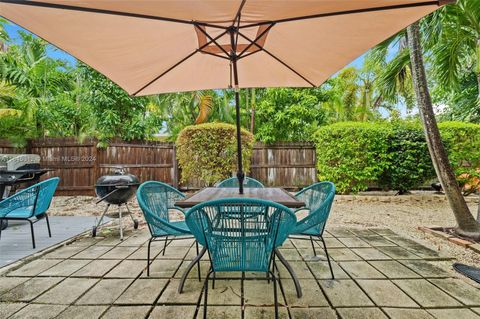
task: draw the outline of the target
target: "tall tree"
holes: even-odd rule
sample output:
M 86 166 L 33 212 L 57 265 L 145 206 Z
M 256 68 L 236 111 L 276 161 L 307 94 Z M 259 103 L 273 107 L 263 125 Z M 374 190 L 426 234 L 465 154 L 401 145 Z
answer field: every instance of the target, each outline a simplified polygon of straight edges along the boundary
M 416 98 L 429 150 L 435 170 L 449 202 L 457 223 L 456 232 L 461 235 L 477 239 L 480 239 L 480 224 L 475 220 L 466 203 L 459 187 L 454 173 L 450 165 L 438 128 L 428 87 L 425 69 L 423 59 L 420 38 L 419 23 L 417 22 L 410 26 L 407 30 L 410 53 L 411 66 L 412 76 Z

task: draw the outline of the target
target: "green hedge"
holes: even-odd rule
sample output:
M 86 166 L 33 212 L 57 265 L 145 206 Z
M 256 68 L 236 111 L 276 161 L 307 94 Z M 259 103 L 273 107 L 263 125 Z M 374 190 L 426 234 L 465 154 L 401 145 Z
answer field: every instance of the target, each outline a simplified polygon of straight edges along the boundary
M 338 123 L 323 127 L 316 132 L 317 160 L 318 176 L 320 180 L 330 180 L 336 183 L 338 191 L 342 193 L 355 193 L 366 189 L 371 185 L 376 185 L 384 188 L 397 190 L 401 193 L 418 186 L 435 176 L 422 128 L 419 123 L 400 122 L 391 123 L 364 123 L 352 122 Z M 457 175 L 464 174 L 477 175 L 476 170 L 480 165 L 480 125 L 460 122 L 443 122 L 438 125 L 452 165 Z
M 237 156 L 236 129 L 233 125 L 222 123 L 208 123 L 185 127 L 179 134 L 176 141 L 177 151 L 177 158 L 181 171 L 181 179 L 183 183 L 194 179 L 204 182 L 205 186 L 210 186 L 220 180 L 231 176 L 237 169 Z M 242 151 L 244 172 L 250 171 L 250 165 L 254 139 L 252 134 L 246 130 L 242 129 L 241 133 L 242 137 Z

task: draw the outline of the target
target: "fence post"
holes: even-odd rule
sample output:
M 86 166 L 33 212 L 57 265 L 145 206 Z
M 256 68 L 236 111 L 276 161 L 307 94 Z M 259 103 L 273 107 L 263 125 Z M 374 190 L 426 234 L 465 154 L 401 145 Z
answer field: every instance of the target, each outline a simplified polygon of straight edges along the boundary
M 178 164 L 176 156 L 176 146 L 177 145 L 173 144 L 172 152 L 173 156 L 172 160 L 173 170 L 173 186 L 178 189 L 179 183 Z

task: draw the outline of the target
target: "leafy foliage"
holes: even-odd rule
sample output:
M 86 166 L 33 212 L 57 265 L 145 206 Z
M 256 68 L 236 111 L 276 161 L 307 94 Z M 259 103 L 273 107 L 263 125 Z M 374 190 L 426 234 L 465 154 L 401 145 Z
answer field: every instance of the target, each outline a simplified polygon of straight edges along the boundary
M 393 189 L 399 191 L 399 194 L 403 194 L 415 187 L 421 186 L 424 182 L 434 177 L 435 175 L 425 138 L 424 133 L 419 123 L 410 123 L 398 121 L 392 124 L 390 133 L 388 139 L 389 140 L 387 152 L 392 155 L 389 158 L 389 165 L 379 177 L 379 185 L 387 189 Z
M 236 129 L 233 125 L 222 123 L 208 123 L 185 127 L 179 134 L 176 142 L 178 163 L 181 169 L 181 180 L 185 182 L 191 179 L 197 179 L 203 182 L 205 186 L 209 186 L 222 179 L 232 176 L 237 168 L 237 156 Z M 241 132 L 242 144 L 243 167 L 245 172 L 249 172 L 253 145 L 253 135 L 242 128 Z
M 263 142 L 268 143 L 276 141 L 307 141 L 312 140 L 315 130 L 320 126 L 326 122 L 326 113 L 322 108 L 321 103 L 325 98 L 324 94 L 320 90 L 306 89 L 282 89 L 267 89 L 263 98 L 258 104 L 256 110 L 256 120 L 257 122 L 255 135 L 257 139 Z
M 389 128 L 385 125 L 379 124 L 352 122 L 343 122 L 326 126 L 319 129 L 315 135 L 315 140 L 317 152 L 317 164 L 318 178 L 321 180 L 328 180 L 335 183 L 338 191 L 342 193 L 359 192 L 367 189 L 370 183 L 377 180 L 380 174 L 387 168 L 391 155 L 388 151 L 389 143 L 388 138 L 390 133 Z

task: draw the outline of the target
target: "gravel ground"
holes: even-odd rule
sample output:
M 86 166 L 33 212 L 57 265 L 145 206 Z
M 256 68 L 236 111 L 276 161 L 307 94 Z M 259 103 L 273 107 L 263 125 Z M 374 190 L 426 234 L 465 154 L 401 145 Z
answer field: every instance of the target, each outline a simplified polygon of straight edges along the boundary
M 362 228 L 367 227 L 386 227 L 401 235 L 411 237 L 429 247 L 440 251 L 446 255 L 453 256 L 460 262 L 476 266 L 480 265 L 480 254 L 418 230 L 417 226 L 429 226 L 434 225 L 450 227 L 455 225 L 454 217 L 447 203 L 442 196 L 409 195 L 405 196 L 337 196 L 327 226 L 332 228 L 345 226 Z M 95 204 L 97 198 L 86 196 L 59 196 L 54 198 L 50 211 L 50 215 L 90 215 L 99 216 L 106 207 L 105 203 Z M 141 214 L 137 203 L 134 199 L 129 205 L 132 212 L 142 221 Z M 470 199 L 469 204 L 470 209 L 476 214 L 477 204 Z M 116 210 L 116 206 L 109 209 Z

